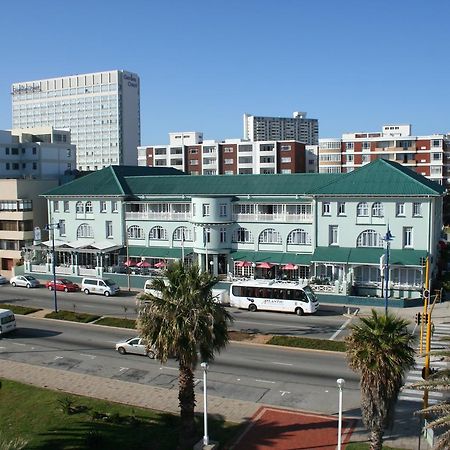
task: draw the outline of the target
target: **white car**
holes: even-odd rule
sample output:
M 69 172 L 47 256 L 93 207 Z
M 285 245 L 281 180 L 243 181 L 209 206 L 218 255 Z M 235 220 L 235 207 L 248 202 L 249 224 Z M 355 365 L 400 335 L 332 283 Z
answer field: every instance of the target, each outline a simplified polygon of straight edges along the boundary
M 122 355 L 124 355 L 128 353 L 132 354 L 136 354 L 140 355 L 147 356 L 152 359 L 156 358 L 155 357 L 155 353 L 153 349 L 150 349 L 144 344 L 142 339 L 138 337 L 134 337 L 122 342 L 118 342 L 115 347 L 118 352 Z
M 30 275 L 17 275 L 19 276 L 15 276 L 10 279 L 10 284 L 14 287 L 19 286 L 29 288 L 35 288 L 40 287 L 40 283 L 37 279 Z

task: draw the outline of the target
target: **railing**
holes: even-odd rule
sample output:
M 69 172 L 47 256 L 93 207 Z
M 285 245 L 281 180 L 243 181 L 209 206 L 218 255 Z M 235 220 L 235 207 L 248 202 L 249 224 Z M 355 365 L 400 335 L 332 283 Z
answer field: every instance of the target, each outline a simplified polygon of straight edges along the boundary
M 334 284 L 330 285 L 326 285 L 310 284 L 311 289 L 316 293 L 316 292 L 323 293 L 338 293 L 338 290 Z
M 126 220 L 182 220 L 186 221 L 191 219 L 192 216 L 191 213 L 163 213 L 141 212 L 126 212 L 125 217 Z
M 31 272 L 43 273 L 47 273 L 47 265 L 45 264 L 43 265 L 31 265 Z
M 80 267 L 79 268 L 79 275 L 90 275 L 96 276 L 97 272 L 96 269 L 91 269 Z
M 72 269 L 69 265 L 69 267 L 65 266 L 56 266 L 55 269 L 55 273 L 59 274 L 63 274 L 68 275 L 72 274 Z
M 262 222 L 278 222 L 301 223 L 308 223 L 312 222 L 313 218 L 312 214 L 299 214 L 301 215 L 293 214 L 246 214 L 234 213 L 233 216 L 233 220 L 238 221 L 246 221 L 251 222 L 255 221 Z

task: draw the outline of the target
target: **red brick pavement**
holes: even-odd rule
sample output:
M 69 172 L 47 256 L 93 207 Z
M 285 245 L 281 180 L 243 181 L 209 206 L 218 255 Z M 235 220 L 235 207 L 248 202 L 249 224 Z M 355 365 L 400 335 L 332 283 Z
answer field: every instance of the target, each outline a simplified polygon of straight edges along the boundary
M 336 450 L 337 444 L 337 437 L 338 421 L 337 417 L 317 414 L 306 412 L 281 409 L 269 407 L 261 407 L 255 414 L 247 427 L 231 449 L 236 450 Z M 342 426 L 342 448 L 345 449 L 345 444 L 348 443 L 356 423 L 353 419 L 344 418 Z

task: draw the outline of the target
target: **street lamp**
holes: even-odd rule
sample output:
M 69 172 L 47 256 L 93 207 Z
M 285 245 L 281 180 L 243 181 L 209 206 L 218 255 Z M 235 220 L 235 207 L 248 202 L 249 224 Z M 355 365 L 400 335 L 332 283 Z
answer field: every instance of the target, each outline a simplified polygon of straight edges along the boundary
M 213 270 L 214 261 L 212 260 L 209 261 L 210 268 L 210 272 L 213 276 L 214 268 Z
M 385 315 L 387 315 L 388 311 L 388 307 L 389 285 L 389 265 L 390 245 L 390 241 L 392 241 L 394 237 L 392 235 L 388 226 L 386 234 L 383 239 L 386 243 L 386 247 L 385 268 Z
M 54 304 L 54 310 L 56 314 L 58 312 L 57 303 L 56 281 L 55 255 L 55 241 L 54 237 L 56 229 L 60 229 L 60 224 L 59 222 L 57 223 L 46 224 L 45 228 L 47 231 L 51 231 L 52 239 L 52 264 L 53 282 Z
M 201 365 L 204 371 L 203 377 L 203 381 L 204 407 L 204 428 L 203 445 L 209 445 L 208 429 L 207 420 L 207 377 L 208 363 L 206 362 L 202 362 Z
M 253 279 L 256 279 L 256 264 L 257 263 L 253 262 L 252 262 L 251 266 L 252 264 L 253 274 Z
M 342 440 L 342 417 L 343 395 L 343 389 L 345 382 L 344 378 L 340 378 L 336 381 L 338 386 L 339 392 L 339 407 L 338 428 L 338 443 L 337 450 L 341 450 Z

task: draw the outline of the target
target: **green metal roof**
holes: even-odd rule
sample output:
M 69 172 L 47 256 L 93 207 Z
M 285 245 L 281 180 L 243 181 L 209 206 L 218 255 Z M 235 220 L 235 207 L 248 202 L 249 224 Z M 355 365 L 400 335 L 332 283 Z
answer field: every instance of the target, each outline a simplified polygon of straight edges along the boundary
M 369 196 L 378 195 L 396 195 L 403 196 L 440 195 L 445 192 L 445 188 L 439 184 L 431 180 L 396 162 L 385 160 L 380 158 L 353 171 L 342 175 L 339 179 L 324 185 L 313 193 L 321 195 L 365 195 Z
M 243 251 L 235 251 L 230 254 L 231 258 L 235 261 L 246 261 L 258 263 L 263 262 L 268 262 L 274 264 L 287 264 L 289 263 L 301 265 L 310 265 L 312 255 L 310 254 L 287 253 L 279 252 L 266 252 L 260 251 L 258 252 L 241 250 Z
M 355 248 L 339 247 L 317 247 L 311 259 L 314 262 L 333 262 L 347 264 L 347 263 L 356 264 L 374 264 L 379 265 L 381 256 L 385 253 L 385 248 L 375 248 L 359 247 Z M 404 249 L 391 249 L 390 252 L 389 264 L 393 266 L 422 266 L 422 259 L 427 256 L 427 252 L 422 250 Z
M 123 196 L 127 197 L 158 196 L 236 196 L 242 199 L 249 196 L 255 196 L 259 199 L 254 201 L 288 201 L 277 197 L 318 195 L 375 196 L 391 195 L 400 196 L 441 196 L 445 191 L 444 187 L 395 162 L 378 159 L 350 173 L 342 174 L 307 173 L 289 174 L 222 175 L 191 176 L 172 168 L 158 168 L 123 166 L 110 166 L 53 189 L 46 193 L 45 196 Z
M 158 258 L 176 258 L 178 259 L 182 257 L 182 248 L 151 247 L 137 246 L 129 246 L 128 251 L 129 257 L 149 257 Z M 185 256 L 193 252 L 193 248 L 185 248 L 184 251 Z

